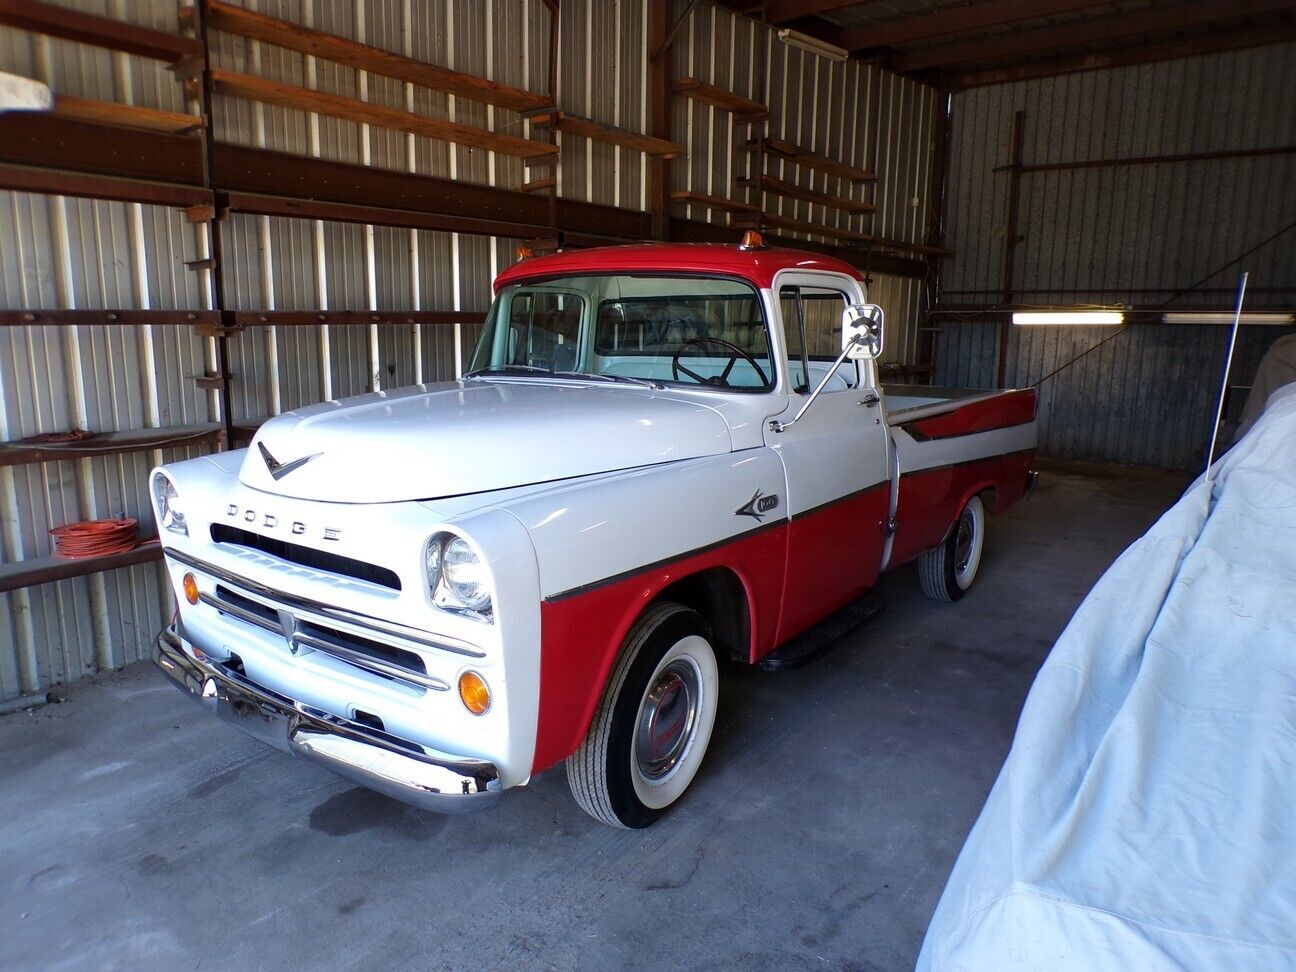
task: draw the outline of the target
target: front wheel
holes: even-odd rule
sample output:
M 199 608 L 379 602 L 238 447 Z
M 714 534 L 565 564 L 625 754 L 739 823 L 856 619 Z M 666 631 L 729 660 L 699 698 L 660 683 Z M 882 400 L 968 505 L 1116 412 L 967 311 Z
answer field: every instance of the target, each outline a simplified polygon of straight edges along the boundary
M 578 804 L 594 818 L 614 826 L 633 829 L 647 827 L 680 798 L 698 772 L 714 726 L 718 696 L 718 670 L 709 626 L 699 613 L 678 604 L 664 602 L 651 606 L 633 627 L 627 637 L 584 742 L 566 762 L 569 785 Z
M 950 602 L 960 599 L 973 584 L 979 568 L 984 543 L 986 516 L 983 502 L 979 496 L 973 496 L 967 503 L 944 541 L 939 546 L 920 554 L 918 565 L 920 583 L 924 593 L 933 599 Z

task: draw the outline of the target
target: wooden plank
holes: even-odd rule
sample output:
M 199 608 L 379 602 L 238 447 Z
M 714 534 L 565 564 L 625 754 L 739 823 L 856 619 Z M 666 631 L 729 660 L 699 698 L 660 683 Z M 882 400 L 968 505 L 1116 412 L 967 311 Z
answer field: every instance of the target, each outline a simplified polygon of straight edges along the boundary
M 467 99 L 519 112 L 553 107 L 553 100 L 547 95 L 508 86 L 487 79 L 427 63 L 382 49 L 333 35 L 217 0 L 207 0 L 206 21 L 210 28 L 269 43 L 277 46 Z
M 187 58 L 203 58 L 203 45 L 196 39 L 138 26 L 110 18 L 81 12 L 64 5 L 33 0 L 0 0 L 0 25 L 171 63 Z
M 131 551 L 83 559 L 68 559 L 52 556 L 28 559 L 10 563 L 0 564 L 0 593 L 104 571 L 162 560 L 162 548 L 156 539 L 150 539 Z
M 713 196 L 693 191 L 676 191 L 671 194 L 672 201 L 681 204 L 702 206 L 735 213 L 755 214 L 760 212 L 759 208 L 749 204 L 726 198 Z
M 580 136 L 666 159 L 676 158 L 684 154 L 684 146 L 672 141 L 634 132 L 563 112 L 550 112 L 531 117 L 533 124 L 542 127 L 555 127 L 559 132 Z
M 148 181 L 203 186 L 204 168 L 201 140 L 186 136 L 168 135 L 141 129 L 130 129 L 56 117 L 47 112 L 0 112 L 0 162 Z
M 865 170 L 808 150 L 785 140 L 774 137 L 749 140 L 742 147 L 747 151 L 754 151 L 763 145 L 765 151 L 779 156 L 800 166 L 845 179 L 853 183 L 875 182 L 878 176 Z
M 672 91 L 677 94 L 732 112 L 739 121 L 752 122 L 766 119 L 771 114 L 768 106 L 714 85 L 708 84 L 692 77 L 677 79 L 672 85 Z
M 188 114 L 56 94 L 51 112 L 56 116 L 66 118 L 124 127 L 136 128 L 170 134 L 187 134 L 201 129 L 205 123 L 202 117 Z
M 522 192 L 535 192 L 555 188 L 557 184 L 557 177 L 545 177 L 547 178 L 538 179 L 525 182 L 519 187 Z
M 210 75 L 215 92 L 222 95 L 336 117 L 526 159 L 557 155 L 556 146 L 461 124 L 427 117 L 400 109 L 224 70 L 213 70 Z
M 221 424 L 214 422 L 200 425 L 163 427 L 97 433 L 90 438 L 68 443 L 25 443 L 18 441 L 0 443 L 0 467 L 76 459 L 102 455 L 115 455 L 188 445 L 215 444 L 221 433 Z
M 741 228 L 754 228 L 759 229 L 765 226 L 771 226 L 795 232 L 821 236 L 853 242 L 870 242 L 875 239 L 871 234 L 835 227 L 824 226 L 774 214 L 758 213 L 753 216 L 736 214 L 730 218 L 730 225 Z
M 856 214 L 873 213 L 876 207 L 871 203 L 832 195 L 792 184 L 767 175 L 755 177 L 739 178 L 739 184 L 789 198 L 796 199 Z

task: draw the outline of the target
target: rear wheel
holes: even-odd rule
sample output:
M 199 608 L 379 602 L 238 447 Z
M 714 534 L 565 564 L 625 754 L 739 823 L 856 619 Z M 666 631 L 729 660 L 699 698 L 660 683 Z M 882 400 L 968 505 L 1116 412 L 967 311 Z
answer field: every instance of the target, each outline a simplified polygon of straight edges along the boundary
M 983 502 L 979 496 L 973 496 L 967 503 L 942 544 L 920 555 L 918 565 L 920 582 L 923 592 L 933 599 L 949 602 L 959 600 L 972 585 L 978 572 L 984 543 L 986 516 Z
M 683 795 L 701 765 L 714 725 L 718 695 L 718 671 L 709 628 L 703 616 L 681 605 L 665 602 L 651 606 L 629 632 L 584 742 L 566 762 L 569 785 L 578 804 L 594 818 L 619 828 L 647 827 Z

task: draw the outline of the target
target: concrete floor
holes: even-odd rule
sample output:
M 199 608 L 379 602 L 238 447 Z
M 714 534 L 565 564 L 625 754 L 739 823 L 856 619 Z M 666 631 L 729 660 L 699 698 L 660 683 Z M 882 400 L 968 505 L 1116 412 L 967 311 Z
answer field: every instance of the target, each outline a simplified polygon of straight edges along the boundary
M 0 963 L 7 968 L 391 967 L 400 968 L 785 968 L 898 969 L 911 967 L 947 874 L 1007 751 L 1022 701 L 1043 658 L 1078 603 L 1109 562 L 1175 499 L 1185 480 L 1171 474 L 1126 468 L 1048 464 L 1037 495 L 992 524 L 980 582 L 958 605 L 940 605 L 922 598 L 912 566 L 883 578 L 889 607 L 882 617 L 806 668 L 776 673 L 736 666 L 722 670 L 723 705 L 707 763 L 682 805 L 647 832 L 614 831 L 585 817 L 570 799 L 562 769 L 550 770 L 482 815 L 446 818 L 420 813 L 267 749 L 207 717 L 145 665 L 74 686 L 66 703 L 0 718 Z

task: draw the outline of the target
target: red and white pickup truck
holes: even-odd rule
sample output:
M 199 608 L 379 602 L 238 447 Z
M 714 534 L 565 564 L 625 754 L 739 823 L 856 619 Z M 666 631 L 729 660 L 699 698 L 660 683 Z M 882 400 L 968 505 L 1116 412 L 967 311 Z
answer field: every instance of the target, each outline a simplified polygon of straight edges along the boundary
M 815 254 L 755 246 L 645 245 L 570 252 L 523 261 L 501 274 L 483 336 L 461 381 L 378 392 L 295 410 L 264 423 L 249 448 L 165 466 L 151 474 L 152 496 L 180 611 L 158 638 L 157 660 L 176 683 L 216 713 L 267 741 L 405 801 L 445 811 L 484 804 L 563 760 L 578 804 L 609 825 L 645 827 L 681 796 L 699 770 L 713 727 L 721 681 L 718 656 L 753 663 L 868 590 L 882 571 L 918 559 L 922 588 L 938 600 L 959 599 L 977 576 L 988 513 L 1000 513 L 1023 496 L 1030 484 L 1036 439 L 1034 391 L 883 390 L 876 373 L 884 326 L 853 267 Z

